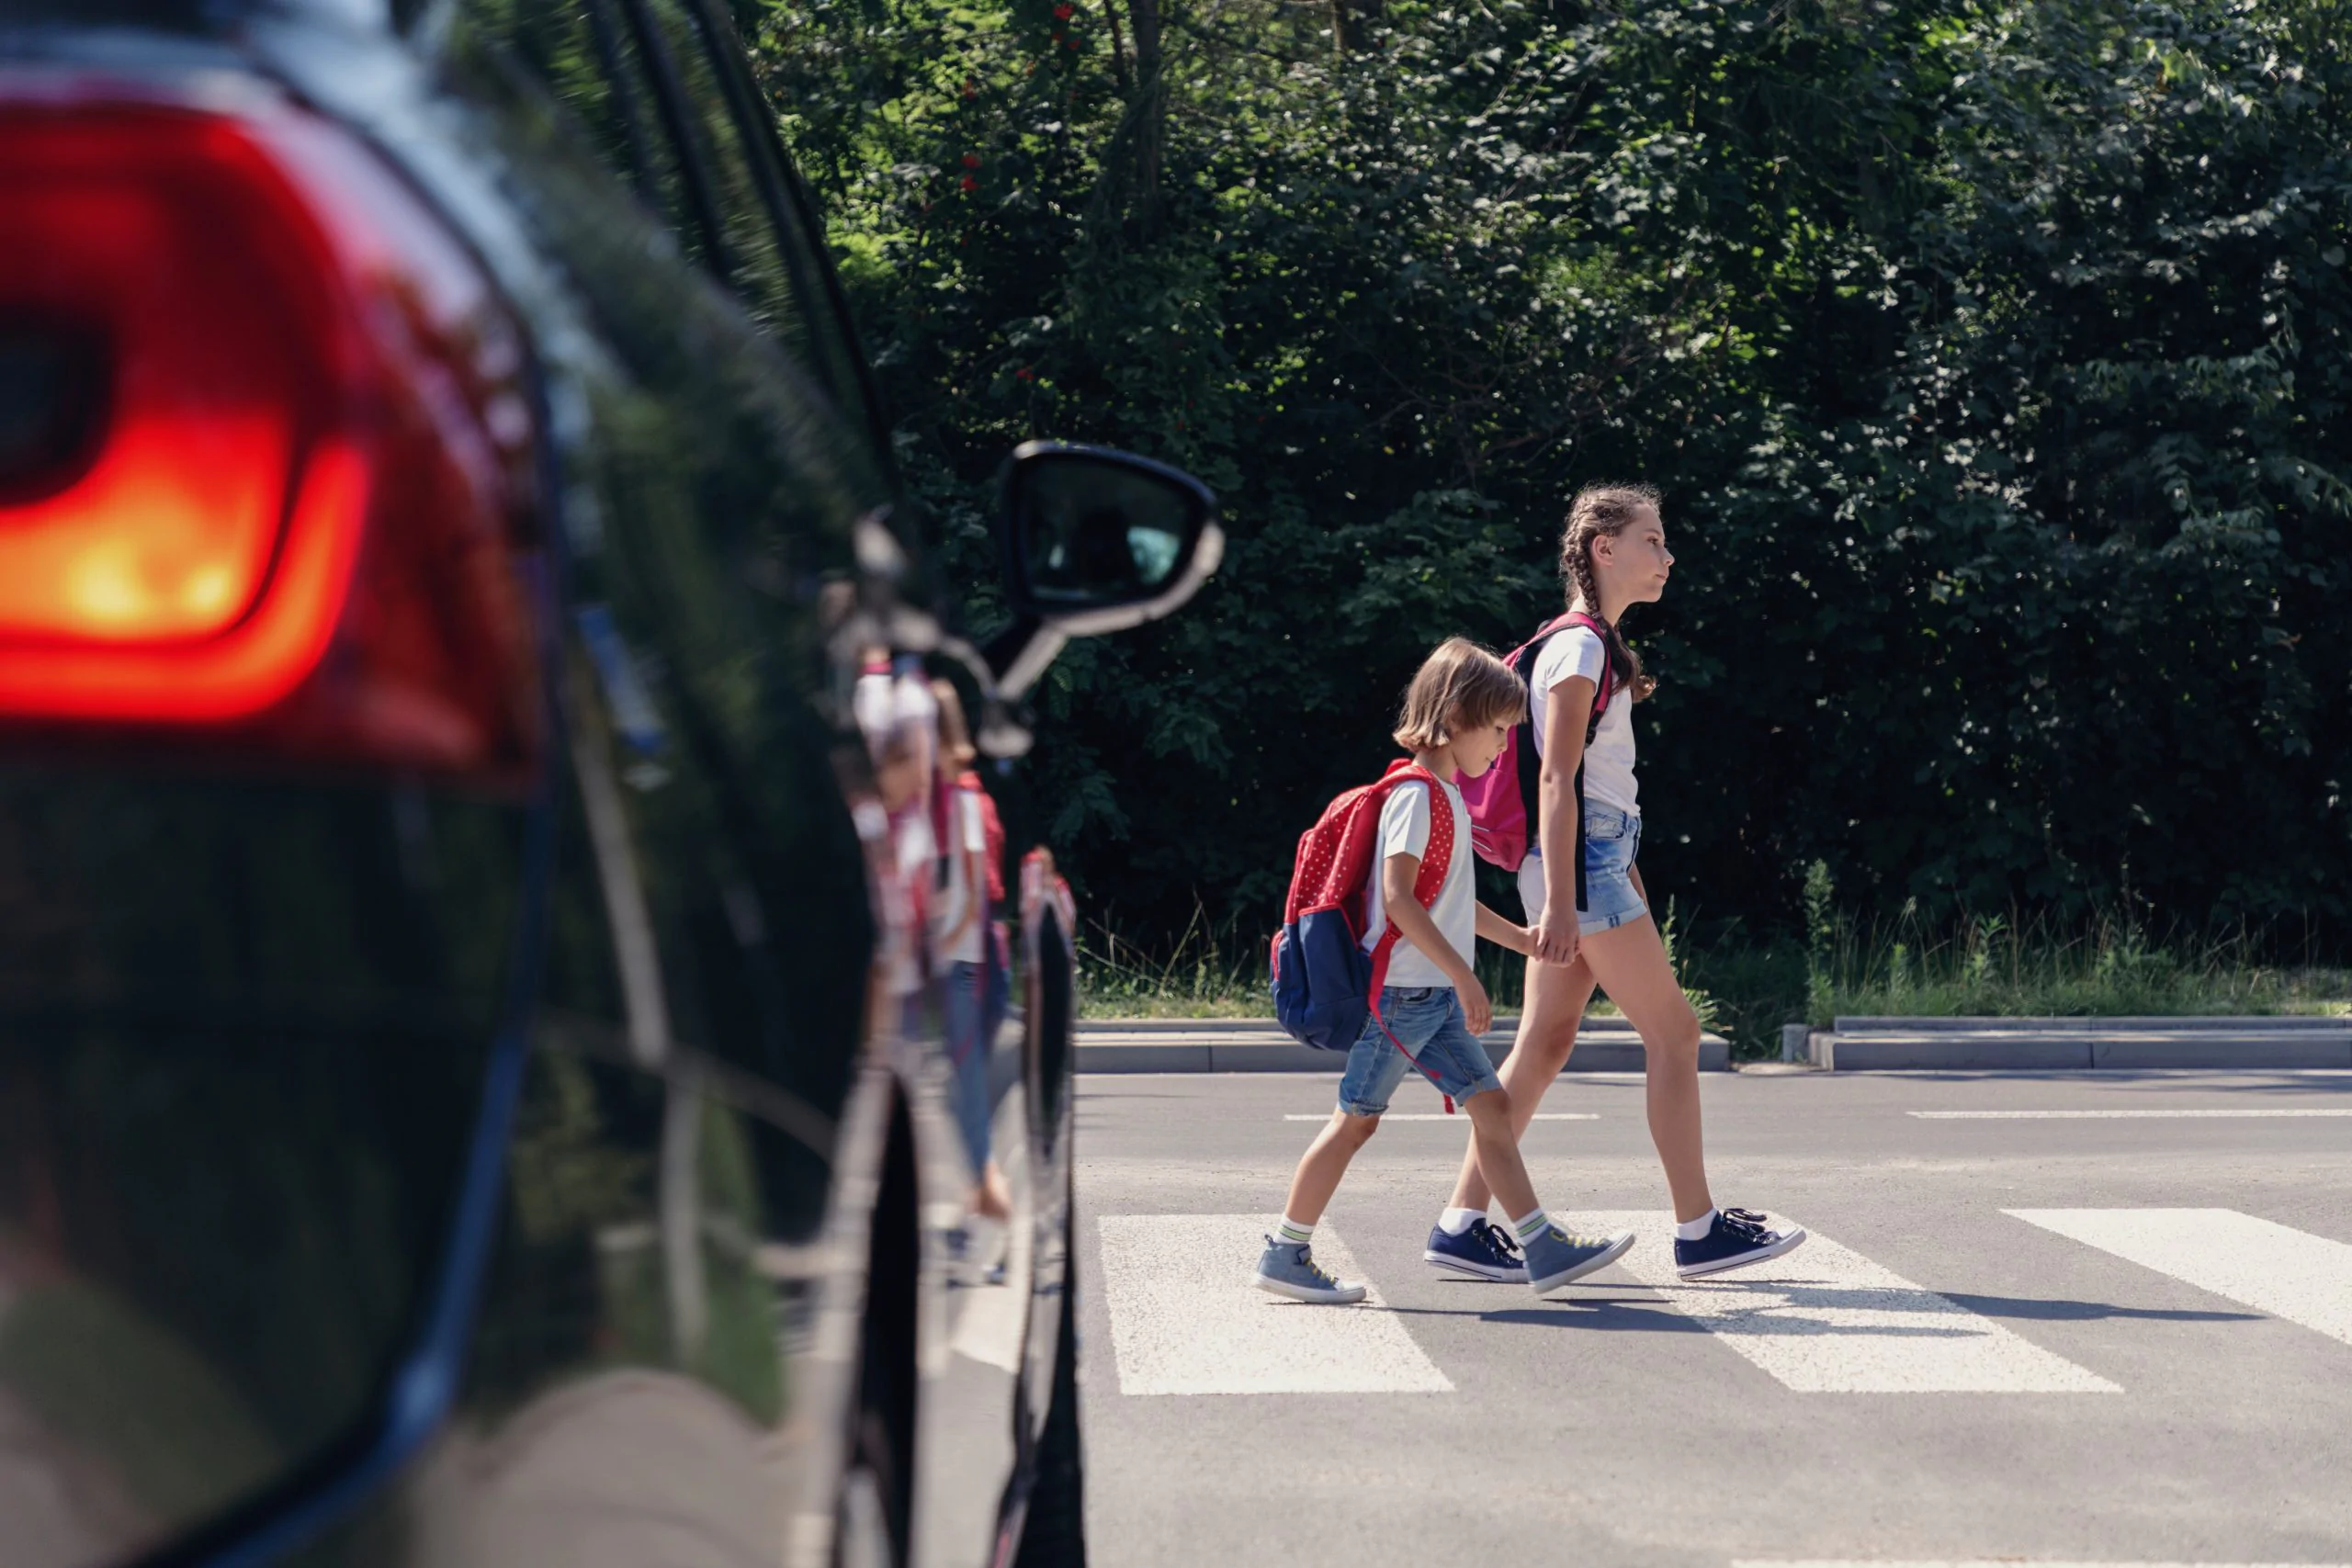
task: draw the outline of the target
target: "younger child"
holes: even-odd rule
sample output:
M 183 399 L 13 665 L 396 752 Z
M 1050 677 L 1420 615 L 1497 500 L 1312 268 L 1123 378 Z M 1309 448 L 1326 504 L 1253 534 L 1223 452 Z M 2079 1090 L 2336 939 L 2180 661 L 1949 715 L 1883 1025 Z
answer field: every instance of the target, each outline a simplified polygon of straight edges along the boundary
M 930 921 L 933 951 L 941 965 L 946 1038 L 955 1075 L 956 1113 L 976 1179 L 969 1206 L 982 1217 L 1001 1222 L 1011 1219 L 1010 1190 L 991 1151 L 991 1072 L 997 1021 L 991 1015 L 991 954 L 989 803 L 981 780 L 970 769 L 977 758 L 959 697 L 951 682 L 935 679 L 931 688 L 938 708 L 937 733 L 942 762 L 933 803 L 933 829 L 940 857 L 933 881 Z
M 1366 1287 L 1337 1280 L 1311 1258 L 1312 1232 L 1355 1154 L 1372 1135 L 1408 1066 L 1417 1068 L 1467 1112 L 1482 1167 L 1525 1253 L 1527 1280 L 1540 1295 L 1608 1265 L 1633 1245 L 1631 1232 L 1602 1239 L 1572 1235 L 1554 1225 L 1538 1202 L 1518 1151 L 1510 1103 L 1478 1038 L 1491 1024 L 1491 1005 L 1469 962 L 1478 936 L 1524 954 L 1532 952 L 1530 933 L 1476 902 L 1470 818 L 1454 780 L 1485 773 L 1526 710 L 1526 691 L 1505 662 L 1466 639 L 1453 638 L 1435 649 L 1411 682 L 1395 739 L 1441 783 L 1442 802 L 1419 780 L 1397 784 L 1386 799 L 1381 818 L 1379 857 L 1368 893 L 1364 946 L 1374 947 L 1392 921 L 1399 934 L 1376 1009 L 1350 1052 L 1333 1118 L 1317 1136 L 1295 1173 L 1279 1235 L 1271 1237 L 1255 1273 L 1259 1288 L 1302 1302 L 1344 1304 L 1363 1300 Z M 1453 847 L 1441 890 L 1426 908 L 1413 896 L 1435 808 L 1452 813 Z

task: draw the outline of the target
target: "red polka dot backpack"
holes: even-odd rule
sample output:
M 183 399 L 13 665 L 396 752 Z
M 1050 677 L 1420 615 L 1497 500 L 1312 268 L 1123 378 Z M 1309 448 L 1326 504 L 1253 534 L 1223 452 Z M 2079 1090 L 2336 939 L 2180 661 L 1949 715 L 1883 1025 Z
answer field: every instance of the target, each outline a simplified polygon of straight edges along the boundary
M 1370 886 L 1382 813 L 1390 794 L 1401 784 L 1419 781 L 1429 786 L 1433 802 L 1442 798 L 1433 774 L 1411 760 L 1399 760 L 1375 783 L 1347 791 L 1333 800 L 1300 840 L 1283 927 L 1272 943 L 1272 985 L 1276 1018 L 1291 1036 L 1317 1048 L 1346 1052 L 1353 1046 L 1368 1017 L 1377 1017 L 1377 1000 L 1398 933 L 1392 923 L 1369 953 L 1364 949 Z M 1442 808 L 1431 813 L 1431 833 L 1416 881 L 1413 897 L 1427 908 L 1443 886 L 1454 846 L 1453 812 Z

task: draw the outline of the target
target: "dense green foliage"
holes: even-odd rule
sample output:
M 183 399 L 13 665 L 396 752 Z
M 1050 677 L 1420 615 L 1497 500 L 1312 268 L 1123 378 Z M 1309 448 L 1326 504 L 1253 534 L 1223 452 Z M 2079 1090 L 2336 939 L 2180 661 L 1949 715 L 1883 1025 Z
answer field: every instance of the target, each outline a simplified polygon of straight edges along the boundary
M 1624 0 L 1616 9 L 1500 0 L 1346 8 L 1347 48 L 1325 9 L 1250 0 L 740 0 L 881 368 L 910 484 L 933 510 L 963 581 L 989 580 L 990 480 L 1006 447 L 1035 434 L 1111 441 L 1193 467 L 1223 492 L 1233 543 L 1222 575 L 1182 617 L 1071 651 L 1051 676 L 1038 770 L 1056 839 L 1094 907 L 1132 934 L 1177 931 L 1201 906 L 1250 930 L 1279 897 L 1295 837 L 1327 796 L 1378 768 L 1396 697 L 1422 650 L 1451 632 L 1508 647 L 1558 602 L 1553 547 L 1566 495 L 1581 481 L 1633 476 L 1659 484 L 1680 564 L 1666 602 L 1628 618 L 1662 689 L 1639 716 L 1650 886 L 1695 918 L 1795 929 L 1804 866 L 1820 858 L 1857 911 L 2116 908 L 2194 926 L 2286 919 L 2341 931 L 2352 884 L 2352 622 L 2341 604 L 2352 559 L 2352 6 L 2342 0 L 2100 0 L 1976 6 L 1893 0 Z

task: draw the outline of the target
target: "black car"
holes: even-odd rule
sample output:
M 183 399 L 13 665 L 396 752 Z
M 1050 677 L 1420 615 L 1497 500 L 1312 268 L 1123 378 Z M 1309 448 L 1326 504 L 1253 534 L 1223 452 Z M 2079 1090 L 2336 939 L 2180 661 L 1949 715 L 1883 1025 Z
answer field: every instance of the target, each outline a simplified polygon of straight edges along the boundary
M 905 910 L 871 757 L 852 720 L 867 661 L 954 681 L 997 759 L 1025 744 L 1019 696 L 1063 641 L 1173 609 L 1216 564 L 1210 497 L 1186 476 L 1125 455 L 1040 443 L 1006 458 L 1004 628 L 969 648 L 893 479 L 884 425 L 816 230 L 724 10 L 703 0 L 10 0 L 0 11 L 0 1568 L 119 1563 L 958 1564 L 1082 1561 L 1069 1238 L 1070 908 L 1046 859 L 1022 856 L 1017 769 L 983 767 L 1012 824 L 1012 1025 L 996 1046 L 992 1129 L 1013 1213 L 997 1231 L 970 1224 L 927 926 Z

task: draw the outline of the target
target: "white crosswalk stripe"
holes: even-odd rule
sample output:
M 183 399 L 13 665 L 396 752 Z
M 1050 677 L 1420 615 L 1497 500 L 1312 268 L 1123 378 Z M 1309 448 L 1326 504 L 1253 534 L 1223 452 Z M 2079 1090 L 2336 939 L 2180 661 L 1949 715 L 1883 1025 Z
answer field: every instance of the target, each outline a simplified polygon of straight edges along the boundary
M 1468 1122 L 1466 1116 L 1440 1113 L 1400 1113 L 1391 1111 L 1381 1117 L 1383 1125 L 1393 1122 L 1436 1122 L 1452 1121 L 1467 1130 Z M 1587 1122 L 1600 1120 L 1599 1113 L 1539 1113 L 1532 1118 L 1537 1122 Z M 1284 1122 L 1322 1122 L 1330 1120 L 1330 1112 L 1284 1113 Z
M 2352 1345 L 2352 1247 L 2229 1209 L 2010 1209 L 2006 1213 L 2230 1300 Z
M 2119 1393 L 2119 1386 L 1816 1233 L 1792 1255 L 1732 1274 L 1684 1282 L 1673 1272 L 1673 1218 L 1664 1212 L 1577 1213 L 1572 1216 L 1578 1231 L 1634 1229 L 1640 1238 L 1620 1265 L 1792 1391 L 1811 1393 Z
M 1121 1393 L 1132 1395 L 1294 1393 L 1451 1393 L 1454 1386 L 1419 1348 L 1375 1291 L 1353 1308 L 1308 1305 L 1271 1297 L 1250 1282 L 1270 1224 L 1263 1214 L 1124 1214 L 1101 1217 L 1102 1267 Z M 1312 1249 L 1317 1262 L 1341 1279 L 1360 1278 L 1345 1243 L 1329 1225 L 1317 1229 Z
M 2053 1561 L 2013 1558 L 2009 1559 L 1901 1560 L 1828 1559 L 1786 1560 L 1735 1560 L 1729 1568 L 2348 1568 L 2344 1564 L 2214 1563 Z
M 2276 1119 L 2352 1118 L 2352 1108 L 2228 1107 L 2224 1108 L 2173 1108 L 2086 1110 L 1908 1111 L 1905 1114 L 1914 1119 L 1946 1121 Z

